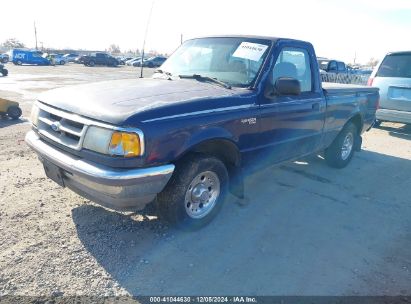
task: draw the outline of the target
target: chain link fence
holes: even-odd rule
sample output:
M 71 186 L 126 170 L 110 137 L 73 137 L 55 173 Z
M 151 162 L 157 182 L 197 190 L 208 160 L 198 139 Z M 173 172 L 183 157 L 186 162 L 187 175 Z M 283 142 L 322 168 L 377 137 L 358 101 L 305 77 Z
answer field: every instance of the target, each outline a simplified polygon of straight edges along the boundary
M 368 80 L 369 76 L 368 74 L 360 75 L 362 74 L 358 74 L 338 73 L 340 74 L 332 73 L 321 73 L 321 76 L 322 82 L 329 82 L 336 83 L 349 84 L 366 85 Z

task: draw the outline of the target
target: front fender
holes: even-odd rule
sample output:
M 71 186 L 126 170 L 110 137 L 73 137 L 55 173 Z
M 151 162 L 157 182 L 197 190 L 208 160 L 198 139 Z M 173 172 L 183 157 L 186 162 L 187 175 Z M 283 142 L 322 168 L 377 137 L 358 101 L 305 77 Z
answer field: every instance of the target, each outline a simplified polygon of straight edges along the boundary
M 236 145 L 236 141 L 233 135 L 227 130 L 221 127 L 214 127 L 210 128 L 203 129 L 201 128 L 195 131 L 187 140 L 176 155 L 176 158 L 180 158 L 187 153 L 194 150 L 198 146 L 208 141 L 222 140 L 226 140 Z

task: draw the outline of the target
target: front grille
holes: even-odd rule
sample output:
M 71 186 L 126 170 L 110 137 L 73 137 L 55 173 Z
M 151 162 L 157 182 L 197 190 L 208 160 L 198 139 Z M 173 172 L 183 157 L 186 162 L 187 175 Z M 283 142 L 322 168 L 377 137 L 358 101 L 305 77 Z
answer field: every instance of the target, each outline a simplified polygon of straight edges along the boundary
M 82 119 L 76 115 L 50 107 L 40 103 L 39 108 L 39 114 L 37 127 L 39 134 L 58 143 L 76 150 L 80 150 L 81 148 L 88 125 L 84 123 L 83 119 Z

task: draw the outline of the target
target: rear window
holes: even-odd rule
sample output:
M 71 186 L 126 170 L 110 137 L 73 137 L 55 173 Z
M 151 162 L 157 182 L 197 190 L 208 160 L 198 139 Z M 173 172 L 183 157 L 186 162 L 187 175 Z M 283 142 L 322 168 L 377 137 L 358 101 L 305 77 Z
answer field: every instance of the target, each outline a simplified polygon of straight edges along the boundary
M 411 78 L 411 53 L 402 53 L 396 54 L 387 55 L 380 66 L 378 71 L 376 75 L 378 77 L 394 77 Z

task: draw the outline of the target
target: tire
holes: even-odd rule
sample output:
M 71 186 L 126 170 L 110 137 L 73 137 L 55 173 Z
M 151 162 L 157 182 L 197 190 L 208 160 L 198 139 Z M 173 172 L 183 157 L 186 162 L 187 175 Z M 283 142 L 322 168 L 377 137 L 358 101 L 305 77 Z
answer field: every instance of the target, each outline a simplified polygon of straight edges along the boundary
M 22 61 L 21 60 L 17 60 L 16 63 L 16 65 L 22 65 Z
M 357 136 L 357 128 L 353 123 L 349 122 L 342 130 L 329 147 L 325 151 L 325 158 L 328 165 L 335 168 L 342 168 L 346 167 L 351 160 L 353 156 L 356 144 Z
M 22 110 L 17 106 L 12 106 L 10 107 L 9 107 L 7 111 L 7 115 L 11 118 L 15 120 L 19 118 L 21 116 L 22 112 Z
M 93 67 L 95 66 L 95 62 L 92 60 L 88 62 L 88 66 Z
M 8 74 L 8 70 L 7 69 L 3 69 L 1 72 L 3 76 L 7 76 Z
M 381 125 L 382 121 L 380 120 L 375 120 L 374 125 L 373 123 L 373 128 L 379 128 Z
M 174 173 L 164 190 L 158 194 L 156 203 L 159 218 L 183 230 L 197 230 L 209 224 L 214 217 L 219 213 L 227 195 L 228 185 L 228 174 L 224 163 L 217 158 L 201 154 L 192 154 L 181 160 L 177 165 Z
M 60 65 L 65 65 L 65 61 L 63 59 L 61 62 L 60 60 Z
M 8 62 L 8 59 L 6 58 L 2 58 L 1 61 L 1 63 L 5 63 L 4 64 Z

